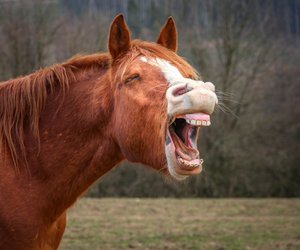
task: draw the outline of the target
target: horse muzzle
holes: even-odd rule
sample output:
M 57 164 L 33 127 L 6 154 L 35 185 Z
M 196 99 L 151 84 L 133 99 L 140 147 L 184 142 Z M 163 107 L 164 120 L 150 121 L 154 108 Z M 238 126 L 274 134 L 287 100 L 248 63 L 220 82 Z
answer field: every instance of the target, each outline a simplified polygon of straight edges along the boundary
M 187 176 L 199 174 L 202 170 L 202 165 L 204 160 L 200 158 L 200 154 L 197 145 L 198 133 L 200 128 L 211 125 L 210 116 L 213 112 L 218 101 L 215 91 L 215 86 L 210 82 L 197 81 L 185 78 L 184 78 L 172 83 L 172 84 L 168 89 L 166 95 L 168 106 L 167 110 L 169 121 L 166 138 L 166 154 L 169 172 L 176 180 L 184 180 Z
M 185 78 L 182 80 L 178 81 L 178 83 L 172 84 L 168 89 L 166 95 L 167 100 L 168 104 L 168 117 L 173 119 L 177 117 L 176 116 L 184 114 L 190 114 L 202 112 L 206 114 L 211 115 L 215 109 L 215 105 L 219 103 L 215 92 L 215 86 L 210 82 L 195 81 L 190 79 Z

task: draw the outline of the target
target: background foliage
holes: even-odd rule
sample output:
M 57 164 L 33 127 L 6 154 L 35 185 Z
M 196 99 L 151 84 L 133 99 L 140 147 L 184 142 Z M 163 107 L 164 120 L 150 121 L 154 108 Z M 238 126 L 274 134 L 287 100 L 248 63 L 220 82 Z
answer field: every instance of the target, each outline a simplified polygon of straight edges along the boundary
M 79 53 L 92 53 L 106 50 L 106 43 L 109 24 L 114 16 L 120 12 L 124 13 L 131 29 L 133 38 L 140 38 L 154 41 L 167 16 L 172 15 L 177 23 L 179 34 L 179 54 L 185 57 L 201 74 L 204 80 L 215 82 L 221 104 L 212 118 L 212 126 L 202 131 L 199 143 L 201 154 L 205 161 L 203 174 L 190 178 L 185 183 L 176 184 L 162 178 L 160 174 L 139 165 L 126 162 L 117 167 L 92 187 L 89 196 L 135 196 L 156 197 L 160 196 L 191 197 L 224 197 L 241 196 L 254 197 L 285 196 L 292 197 L 300 195 L 300 144 L 300 68 L 300 0 L 193 0 L 187 1 L 181 0 L 54 0 L 50 1 L 26 0 L 0 0 L 0 81 L 29 73 L 39 68 L 59 62 Z

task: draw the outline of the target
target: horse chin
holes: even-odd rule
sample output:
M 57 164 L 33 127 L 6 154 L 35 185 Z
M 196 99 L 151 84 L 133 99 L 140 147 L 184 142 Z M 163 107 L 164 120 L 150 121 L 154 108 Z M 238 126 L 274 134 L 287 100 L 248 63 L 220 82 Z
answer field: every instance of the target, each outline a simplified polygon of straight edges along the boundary
M 200 158 L 199 150 L 197 148 L 197 144 L 198 134 L 200 127 L 205 126 L 209 126 L 210 124 L 209 115 L 198 114 L 188 115 L 183 115 L 176 118 L 173 123 L 169 126 L 167 130 L 165 148 L 168 167 L 169 172 L 172 177 L 178 180 L 183 180 L 189 176 L 201 174 L 203 159 Z

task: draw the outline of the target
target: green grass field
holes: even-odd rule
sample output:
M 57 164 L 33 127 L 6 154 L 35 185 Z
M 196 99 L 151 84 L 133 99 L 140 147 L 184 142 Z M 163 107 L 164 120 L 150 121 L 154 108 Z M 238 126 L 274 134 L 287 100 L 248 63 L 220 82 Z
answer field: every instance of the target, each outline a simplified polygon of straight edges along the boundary
M 300 249 L 300 199 L 127 199 L 123 198 L 115 199 L 93 199 L 83 198 L 68 212 L 68 225 L 60 247 L 60 250 L 135 249 L 205 249 L 222 250 L 259 249 L 263 250 Z

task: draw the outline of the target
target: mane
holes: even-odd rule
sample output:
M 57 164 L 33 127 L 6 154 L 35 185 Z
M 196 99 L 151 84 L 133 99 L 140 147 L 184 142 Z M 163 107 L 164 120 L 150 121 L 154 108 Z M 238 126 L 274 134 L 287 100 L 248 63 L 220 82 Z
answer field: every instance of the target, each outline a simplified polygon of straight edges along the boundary
M 24 138 L 24 127 L 29 126 L 35 137 L 39 140 L 39 123 L 40 115 L 45 106 L 47 98 L 54 90 L 58 89 L 63 97 L 72 82 L 76 81 L 79 77 L 79 72 L 93 71 L 101 69 L 108 69 L 110 62 L 110 57 L 107 53 L 82 56 L 78 55 L 63 63 L 54 65 L 37 71 L 24 77 L 20 77 L 0 83 L 0 139 L 8 148 L 15 166 L 16 167 L 21 160 L 26 161 Z M 80 73 L 80 78 L 84 75 Z

